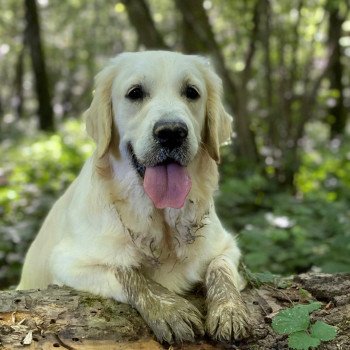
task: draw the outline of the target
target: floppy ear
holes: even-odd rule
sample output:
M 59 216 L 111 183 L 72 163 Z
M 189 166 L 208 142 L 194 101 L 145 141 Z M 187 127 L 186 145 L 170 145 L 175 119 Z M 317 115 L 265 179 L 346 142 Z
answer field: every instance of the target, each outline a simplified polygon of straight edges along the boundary
M 204 144 L 211 158 L 218 163 L 220 162 L 220 154 L 219 149 L 221 145 L 230 140 L 232 133 L 232 117 L 226 112 L 222 103 L 222 81 L 215 73 L 207 68 L 206 76 L 208 93 L 206 112 L 206 116 L 204 136 Z
M 87 132 L 94 140 L 97 146 L 96 153 L 98 158 L 102 158 L 106 153 L 109 147 L 113 134 L 113 138 L 118 137 L 117 132 L 113 132 L 112 127 L 113 113 L 111 95 L 113 81 L 116 75 L 116 65 L 109 65 L 102 70 L 95 78 L 95 93 L 91 104 L 88 110 L 83 114 L 86 119 L 86 128 Z M 118 145 L 119 144 L 118 140 L 113 140 L 114 144 Z

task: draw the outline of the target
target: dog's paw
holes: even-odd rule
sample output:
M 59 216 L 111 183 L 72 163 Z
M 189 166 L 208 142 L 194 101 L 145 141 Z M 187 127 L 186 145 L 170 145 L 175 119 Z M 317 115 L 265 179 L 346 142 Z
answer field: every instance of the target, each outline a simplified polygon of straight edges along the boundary
M 197 308 L 185 299 L 178 296 L 172 295 L 170 299 L 159 298 L 152 309 L 142 314 L 143 317 L 153 331 L 159 341 L 169 343 L 190 341 L 193 342 L 196 335 L 204 335 L 203 317 Z
M 212 338 L 219 341 L 228 342 L 245 338 L 249 335 L 249 330 L 251 323 L 247 309 L 243 302 L 238 303 L 230 300 L 231 301 L 219 302 L 214 302 L 209 305 L 206 323 L 206 331 Z

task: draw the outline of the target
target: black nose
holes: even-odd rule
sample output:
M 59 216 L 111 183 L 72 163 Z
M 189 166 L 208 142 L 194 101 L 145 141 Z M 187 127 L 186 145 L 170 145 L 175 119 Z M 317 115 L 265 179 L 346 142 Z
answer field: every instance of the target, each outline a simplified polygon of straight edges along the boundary
M 153 135 L 156 140 L 164 147 L 171 149 L 173 149 L 182 145 L 188 134 L 188 130 L 187 126 L 184 122 L 176 121 L 159 121 L 155 123 L 153 130 Z

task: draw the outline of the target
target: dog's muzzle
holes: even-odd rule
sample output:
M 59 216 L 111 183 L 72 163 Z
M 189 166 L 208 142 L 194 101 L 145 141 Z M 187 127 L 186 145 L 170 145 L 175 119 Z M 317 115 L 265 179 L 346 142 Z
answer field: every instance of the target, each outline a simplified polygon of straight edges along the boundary
M 177 208 L 181 208 L 184 204 L 187 196 L 191 188 L 191 180 L 186 168 L 190 159 L 188 143 L 188 129 L 186 124 L 180 121 L 160 121 L 155 123 L 152 136 L 154 140 L 154 144 L 149 152 L 143 157 L 142 161 L 138 159 L 130 142 L 129 149 L 133 165 L 143 180 L 143 186 L 146 193 L 151 199 L 156 207 L 160 209 L 168 207 Z
M 178 121 L 159 121 L 155 123 L 153 130 L 153 136 L 156 141 L 163 147 L 170 151 L 176 148 L 181 147 L 186 140 L 188 135 L 188 130 L 187 126 L 184 122 Z

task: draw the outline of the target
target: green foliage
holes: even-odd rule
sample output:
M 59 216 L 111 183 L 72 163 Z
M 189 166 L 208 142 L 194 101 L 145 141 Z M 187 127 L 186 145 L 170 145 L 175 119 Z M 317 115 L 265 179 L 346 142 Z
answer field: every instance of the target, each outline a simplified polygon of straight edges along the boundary
M 330 326 L 324 322 L 320 321 L 315 322 L 317 323 L 312 324 L 310 328 L 310 332 L 312 337 L 317 338 L 322 341 L 329 341 L 335 338 L 337 333 L 336 328 L 331 326 Z
M 293 333 L 289 335 L 288 340 L 288 346 L 293 349 L 308 350 L 311 346 L 311 348 L 315 348 L 319 346 L 321 342 L 320 339 L 313 337 L 306 332 L 305 331 L 301 331 L 299 332 Z
M 329 128 L 337 117 L 329 110 L 343 94 L 343 108 L 349 107 L 350 65 L 349 54 L 350 14 L 346 0 L 289 2 L 239 1 L 212 0 L 203 2 L 218 45 L 207 45 L 209 57 L 224 57 L 228 75 L 236 85 L 237 103 L 228 102 L 228 112 L 235 111 L 235 131 L 238 136 L 240 122 L 249 121 L 247 126 L 253 133 L 261 163 L 246 168 L 244 153 L 239 159 L 235 158 L 233 149 L 226 149 L 222 169 L 221 185 L 217 200 L 218 213 L 229 229 L 234 229 L 238 234 L 246 265 L 254 272 L 271 271 L 254 277 L 258 283 L 279 283 L 276 274 L 288 274 L 306 271 L 313 268 L 328 272 L 350 272 L 350 208 L 350 141 L 345 130 L 341 130 L 343 140 L 337 139 L 330 142 Z M 52 203 L 76 176 L 84 159 L 91 151 L 91 145 L 85 140 L 79 123 L 66 123 L 58 134 L 28 136 L 28 126 L 34 118 L 37 108 L 28 49 L 23 51 L 24 10 L 22 1 L 3 0 L 3 9 L 0 13 L 0 33 L 3 39 L 0 45 L 0 77 L 3 82 L 0 92 L 1 155 L 0 174 L 0 287 L 15 283 L 24 253 Z M 120 52 L 137 50 L 142 43 L 128 18 L 128 2 L 115 1 L 107 5 L 97 1 L 68 0 L 64 1 L 39 1 L 43 47 L 52 90 L 52 97 L 57 125 L 68 116 L 79 116 L 89 105 L 93 88 L 93 77 L 108 59 Z M 181 25 L 181 15 L 174 0 L 151 0 L 146 2 L 156 26 L 170 49 L 181 50 L 185 37 L 195 31 L 198 22 L 187 28 Z M 342 81 L 343 89 L 331 85 L 331 74 L 322 76 L 332 44 L 329 40 L 330 10 L 339 9 L 339 17 L 343 20 L 341 37 L 334 39 L 341 44 L 341 61 L 343 68 Z M 7 134 L 8 126 L 24 125 L 26 137 Z M 289 190 L 278 186 L 284 181 L 289 185 Z M 292 185 L 293 175 L 286 181 L 288 170 L 296 177 Z M 233 96 L 227 96 L 226 102 L 231 101 Z
M 283 279 L 280 275 L 273 274 L 269 272 L 256 273 L 252 273 L 244 264 L 241 264 L 241 272 L 243 275 L 246 281 L 254 288 L 260 288 L 260 286 L 265 285 L 270 285 L 277 288 L 282 289 L 286 288 L 290 286 L 290 282 L 288 278 L 284 277 Z
M 316 348 L 323 341 L 329 341 L 335 338 L 337 333 L 336 328 L 321 321 L 317 321 L 310 325 L 310 313 L 320 308 L 322 303 L 317 302 L 313 302 L 306 305 L 297 305 L 291 308 L 285 309 L 281 311 L 273 318 L 272 327 L 278 334 L 288 334 L 288 346 L 293 349 L 307 350 L 310 348 Z
M 289 274 L 307 271 L 312 268 L 317 268 L 325 272 L 350 272 L 350 257 L 348 253 L 350 249 L 350 213 L 349 209 L 350 193 L 350 183 L 349 158 L 350 140 L 346 138 L 333 149 L 335 141 L 329 142 L 319 134 L 308 134 L 309 142 L 314 144 L 301 154 L 302 163 L 296 178 L 296 195 L 278 187 L 275 182 L 257 171 L 250 173 L 243 173 L 237 166 L 235 158 L 227 154 L 221 168 L 222 177 L 217 203 L 218 211 L 228 227 L 234 229 L 239 235 L 239 242 L 243 252 L 244 261 L 248 268 L 254 272 L 269 271 L 274 274 Z
M 301 331 L 307 330 L 309 326 L 310 320 L 309 314 L 306 308 L 298 306 L 280 311 L 278 315 L 273 319 L 272 326 L 275 331 L 280 334 L 289 334 Z
M 311 302 L 308 304 L 302 305 L 298 305 L 299 308 L 301 308 L 305 309 L 308 313 L 312 313 L 312 312 L 317 310 L 321 308 L 322 304 L 321 302 Z
M 328 144 L 315 144 L 314 147 L 303 153 L 302 165 L 296 177 L 296 184 L 301 191 L 310 197 L 327 201 L 332 203 L 343 198 L 350 198 L 350 167 L 348 146 L 350 141 L 346 139 L 344 146 L 341 146 L 339 140 L 334 140 Z
M 7 144 L 4 154 L 4 161 L 1 166 L 0 207 L 1 218 L 0 235 L 0 287 L 17 283 L 19 272 L 24 256 L 29 244 L 38 230 L 45 216 L 53 203 L 74 179 L 78 173 L 83 162 L 92 151 L 92 145 L 85 135 L 82 125 L 75 121 L 68 121 L 63 126 L 59 134 L 46 135 L 40 134 L 32 138 L 12 138 Z
M 326 194 L 329 190 L 325 181 L 315 185 L 320 179 L 314 174 L 323 171 L 323 160 L 316 165 L 305 160 L 299 173 L 308 175 L 298 176 L 297 186 L 298 192 L 297 196 L 281 190 L 265 176 L 261 175 L 258 170 L 250 173 L 242 173 L 229 149 L 225 149 L 220 190 L 217 200 L 217 208 L 220 216 L 229 228 L 238 232 L 245 263 L 253 273 L 248 279 L 256 285 L 267 283 L 283 288 L 278 273 L 283 275 L 306 271 L 314 267 L 326 272 L 350 271 L 350 258 L 348 252 L 350 248 L 350 216 L 348 204 L 349 198 L 347 190 L 350 173 L 336 180 L 339 187 L 336 199 L 330 201 Z M 12 135 L 3 142 L 3 152 L 4 158 L 0 170 L 0 212 L 2 224 L 0 228 L 0 287 L 16 284 L 25 252 L 52 204 L 74 179 L 79 171 L 83 162 L 92 150 L 92 144 L 88 141 L 82 123 L 70 121 L 63 124 L 59 134 L 46 135 L 42 134 L 24 137 Z M 335 156 L 343 163 L 349 148 L 349 141 L 345 140 Z M 324 145 L 315 144 L 320 156 L 331 158 L 330 150 Z M 304 180 L 311 183 L 314 190 L 305 191 Z M 303 160 L 310 155 L 302 155 Z

